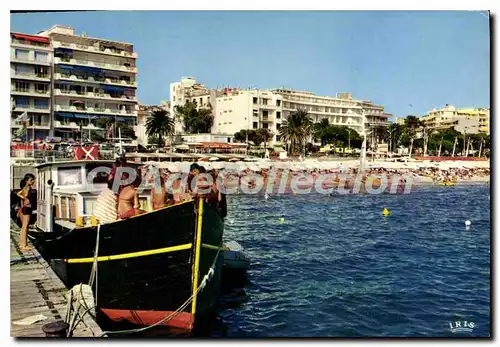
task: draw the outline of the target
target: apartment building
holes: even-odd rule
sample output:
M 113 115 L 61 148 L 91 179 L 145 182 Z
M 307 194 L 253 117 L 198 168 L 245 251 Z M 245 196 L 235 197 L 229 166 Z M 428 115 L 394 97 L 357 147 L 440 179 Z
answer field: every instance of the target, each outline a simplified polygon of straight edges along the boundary
M 286 89 L 275 89 L 273 92 L 282 96 L 283 106 L 283 115 L 285 119 L 292 113 L 299 109 L 306 110 L 314 123 L 319 122 L 323 119 L 327 119 L 330 124 L 340 126 L 347 126 L 361 133 L 368 127 L 389 125 L 388 118 L 392 116 L 384 112 L 384 107 L 374 104 L 370 101 L 353 100 L 351 93 L 337 93 L 336 97 L 326 96 L 318 96 L 311 92 Z
M 261 128 L 268 129 L 274 134 L 270 142 L 279 141 L 279 132 L 283 119 L 282 96 L 271 91 L 261 90 L 256 89 L 252 90 L 225 89 L 222 96 L 216 97 L 216 111 L 214 121 L 213 132 L 221 134 L 233 134 L 243 129 L 252 129 L 256 130 Z
M 481 133 L 490 134 L 489 120 L 490 116 L 490 110 L 486 108 L 466 109 L 458 109 L 452 105 L 446 104 L 444 108 L 440 109 L 434 109 L 428 112 L 428 114 L 420 118 L 427 128 L 439 130 L 440 129 L 453 128 L 461 133 L 474 134 Z
M 88 37 L 86 34 L 76 35 L 75 30 L 67 26 L 56 25 L 50 29 L 39 33 L 39 35 L 49 38 L 53 48 L 52 84 L 53 88 L 52 107 L 53 112 L 52 123 L 53 136 L 64 138 L 71 137 L 81 129 L 84 136 L 88 130 L 103 130 L 104 122 L 99 120 L 109 119 L 117 124 L 135 125 L 138 111 L 138 103 L 136 94 L 137 86 L 137 54 L 133 49 L 133 44 Z
M 176 106 L 183 106 L 188 101 L 195 102 L 198 109 L 212 107 L 213 114 L 215 117 L 215 106 L 214 102 L 217 95 L 222 95 L 221 91 L 212 90 L 197 82 L 194 77 L 182 77 L 179 82 L 170 83 L 170 115 L 175 118 L 175 130 L 177 134 L 179 134 L 184 132 L 182 119 L 175 116 L 175 110 Z
M 51 107 L 51 80 L 52 48 L 48 38 L 36 35 L 31 35 L 19 33 L 11 33 L 10 52 L 11 50 L 10 62 L 11 94 L 11 135 L 18 135 L 18 131 L 22 126 L 21 122 L 17 121 L 21 115 L 25 115 L 29 122 L 28 130 L 22 135 L 23 139 L 30 140 L 37 138 L 44 138 L 50 134 Z

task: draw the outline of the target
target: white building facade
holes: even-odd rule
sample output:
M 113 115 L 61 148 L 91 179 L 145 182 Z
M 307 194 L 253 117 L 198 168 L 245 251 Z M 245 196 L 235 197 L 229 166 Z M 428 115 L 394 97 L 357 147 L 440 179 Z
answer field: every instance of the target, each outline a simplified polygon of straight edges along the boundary
M 137 86 L 137 55 L 131 44 L 87 37 L 85 34 L 78 36 L 73 28 L 57 25 L 39 35 L 50 38 L 54 51 L 52 78 L 53 93 L 52 104 L 53 113 L 52 122 L 53 135 L 64 139 L 73 137 L 81 130 L 83 139 L 92 130 L 104 130 L 103 125 L 106 119 L 115 124 L 113 137 L 117 137 L 116 129 L 121 124 L 136 125 L 138 110 L 138 102 L 136 94 Z
M 46 37 L 17 33 L 11 33 L 10 54 L 11 104 L 11 135 L 20 137 L 28 141 L 38 138 L 45 138 L 50 135 L 51 123 L 51 88 L 52 48 L 49 41 Z M 27 129 L 24 134 L 20 134 L 21 122 L 14 121 L 22 115 L 26 115 L 29 122 Z
M 279 140 L 279 132 L 283 119 L 282 96 L 269 91 L 261 90 L 234 90 L 226 90 L 224 95 L 216 98 L 216 113 L 214 119 L 213 133 L 233 134 L 242 130 L 256 130 L 261 128 L 268 129 L 272 132 L 273 136 L 269 141 L 273 143 Z
M 175 120 L 175 128 L 176 134 L 180 134 L 184 133 L 184 128 L 182 119 L 176 116 L 175 107 L 185 105 L 187 101 L 195 102 L 197 109 L 204 108 L 212 108 L 213 115 L 215 115 L 215 109 L 214 100 L 217 93 L 215 90 L 211 90 L 196 81 L 195 77 L 182 77 L 179 82 L 170 83 L 170 114 Z

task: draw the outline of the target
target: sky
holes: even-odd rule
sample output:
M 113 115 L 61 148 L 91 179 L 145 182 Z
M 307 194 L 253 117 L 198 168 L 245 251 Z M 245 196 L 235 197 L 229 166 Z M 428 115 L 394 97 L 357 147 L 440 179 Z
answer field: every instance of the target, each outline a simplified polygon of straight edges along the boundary
M 281 87 L 309 91 L 319 95 L 335 96 L 337 92 L 350 92 L 355 99 L 370 100 L 385 107 L 385 111 L 399 118 L 410 114 L 421 116 L 430 110 L 452 104 L 458 107 L 490 107 L 490 46 L 489 21 L 486 12 L 448 11 L 320 11 L 301 12 L 297 11 L 98 11 L 82 12 L 11 14 L 11 31 L 35 34 L 56 24 L 71 25 L 79 35 L 84 31 L 88 36 L 132 43 L 138 55 L 138 98 L 142 104 L 156 104 L 169 99 L 169 83 L 179 81 L 182 76 L 191 76 L 211 89 L 225 84 L 233 87 L 269 89 Z

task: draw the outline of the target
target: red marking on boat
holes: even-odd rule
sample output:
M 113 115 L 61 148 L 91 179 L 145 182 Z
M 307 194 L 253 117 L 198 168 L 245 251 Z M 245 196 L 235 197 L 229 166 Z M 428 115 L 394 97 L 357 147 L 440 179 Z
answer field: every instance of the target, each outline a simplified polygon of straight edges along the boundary
M 119 321 L 126 320 L 134 324 L 145 326 L 153 325 L 166 317 L 174 313 L 174 311 L 163 311 L 141 310 L 106 309 L 104 308 L 100 310 L 112 320 L 117 322 Z M 186 312 L 180 312 L 172 318 L 157 326 L 166 326 L 190 331 L 193 327 L 193 314 Z

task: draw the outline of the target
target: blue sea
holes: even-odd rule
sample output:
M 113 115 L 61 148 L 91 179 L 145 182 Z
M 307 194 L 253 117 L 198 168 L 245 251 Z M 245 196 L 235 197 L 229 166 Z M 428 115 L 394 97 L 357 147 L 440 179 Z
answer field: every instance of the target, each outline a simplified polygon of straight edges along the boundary
M 226 220 L 225 239 L 239 241 L 252 261 L 244 287 L 229 290 L 221 299 L 221 311 L 218 319 L 223 329 L 215 329 L 211 336 L 243 337 L 490 337 L 490 185 L 465 185 L 453 187 L 415 187 L 410 194 L 400 194 L 330 196 L 317 194 L 271 196 L 267 201 L 260 195 L 236 195 L 228 197 L 228 216 Z M 468 327 L 467 331 L 452 331 L 458 324 Z M 465 220 L 471 220 L 471 230 L 465 230 Z M 391 212 L 387 218 L 381 214 L 385 207 Z

